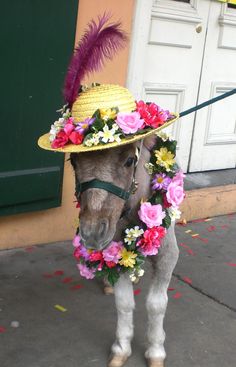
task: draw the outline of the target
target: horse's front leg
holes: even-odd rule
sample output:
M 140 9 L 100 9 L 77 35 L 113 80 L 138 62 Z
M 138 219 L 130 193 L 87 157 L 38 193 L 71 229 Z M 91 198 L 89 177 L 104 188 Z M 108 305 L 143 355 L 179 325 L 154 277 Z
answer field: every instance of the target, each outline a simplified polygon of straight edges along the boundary
M 148 331 L 147 335 L 148 339 L 148 348 L 145 354 L 148 361 L 148 367 L 163 367 L 166 354 L 164 349 L 165 333 L 163 329 L 163 322 L 167 306 L 168 299 L 167 292 L 169 283 L 175 266 L 178 259 L 179 250 L 176 241 L 174 230 L 174 224 L 169 228 L 162 247 L 153 264 L 154 268 L 154 274 L 148 295 L 146 304 L 148 315 Z
M 110 367 L 121 367 L 125 363 L 127 359 L 131 354 L 131 342 L 133 335 L 133 312 L 135 305 L 134 299 L 132 282 L 127 274 L 120 275 L 120 277 L 114 288 L 115 299 L 118 316 L 116 334 L 116 340 L 112 346 L 112 353 L 110 361 L 108 365 Z

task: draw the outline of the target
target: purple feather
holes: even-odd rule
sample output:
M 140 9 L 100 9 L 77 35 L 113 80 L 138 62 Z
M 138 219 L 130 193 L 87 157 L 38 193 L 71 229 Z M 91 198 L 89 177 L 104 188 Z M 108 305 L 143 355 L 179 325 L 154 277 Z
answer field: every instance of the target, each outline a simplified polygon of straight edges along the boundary
M 110 24 L 104 27 L 105 23 L 110 19 L 110 15 L 104 14 L 103 16 L 98 18 L 98 24 L 93 20 L 91 20 L 83 36 L 75 50 L 74 54 L 71 59 L 65 79 L 63 93 L 65 101 L 71 107 L 73 103 L 76 99 L 83 79 L 88 73 L 99 71 L 103 66 L 106 59 L 111 59 L 118 50 L 124 47 L 127 37 L 125 33 L 120 29 L 121 23 L 119 22 L 112 24 Z

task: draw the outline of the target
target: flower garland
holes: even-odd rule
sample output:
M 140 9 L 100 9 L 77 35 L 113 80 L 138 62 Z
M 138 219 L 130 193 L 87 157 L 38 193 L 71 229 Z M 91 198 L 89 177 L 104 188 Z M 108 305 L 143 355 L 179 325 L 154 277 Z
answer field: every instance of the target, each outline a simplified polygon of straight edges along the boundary
M 116 107 L 109 109 L 100 109 L 96 110 L 91 118 L 86 118 L 84 121 L 76 122 L 74 117 L 71 116 L 71 111 L 65 107 L 62 110 L 62 117 L 55 121 L 50 130 L 49 137 L 51 144 L 51 148 L 56 149 L 62 147 L 70 143 L 77 145 L 82 144 L 88 147 L 115 142 L 120 143 L 122 138 L 136 134 L 145 132 L 163 125 L 166 121 L 172 117 L 169 111 L 166 111 L 162 109 L 154 103 L 146 103 L 140 101 L 136 103 L 136 110 L 128 113 L 120 112 L 118 108 Z
M 184 198 L 183 180 L 184 176 L 183 172 L 179 170 L 175 162 L 176 148 L 177 142 L 171 139 L 162 133 L 158 137 L 155 145 L 151 153 L 150 162 L 145 165 L 148 172 L 151 176 L 151 186 L 152 194 L 148 200 L 142 200 L 138 214 L 141 224 L 126 228 L 123 234 L 123 240 L 119 242 L 112 241 L 108 247 L 101 251 L 88 250 L 84 247 L 78 234 L 74 237 L 73 244 L 75 248 L 74 255 L 78 263 L 77 265 L 82 277 L 89 279 L 106 276 L 111 285 L 114 285 L 122 273 L 128 272 L 131 280 L 136 282 L 136 279 L 144 274 L 143 265 L 146 257 L 149 256 L 157 255 L 163 239 L 164 238 L 172 220 L 179 219 L 181 214 L 178 208 Z

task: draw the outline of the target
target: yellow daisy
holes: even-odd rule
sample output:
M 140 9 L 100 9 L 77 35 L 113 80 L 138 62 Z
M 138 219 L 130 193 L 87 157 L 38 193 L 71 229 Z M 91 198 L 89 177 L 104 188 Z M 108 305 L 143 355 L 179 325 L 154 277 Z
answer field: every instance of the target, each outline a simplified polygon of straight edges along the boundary
M 135 264 L 136 260 L 134 259 L 138 256 L 132 251 L 126 251 L 128 250 L 124 248 L 121 253 L 121 255 L 122 259 L 119 262 L 119 264 L 125 266 L 125 267 L 129 267 L 133 268 Z
M 100 115 L 103 120 L 114 119 L 116 118 L 117 112 L 115 109 L 100 109 Z
M 174 154 L 173 154 L 169 151 L 168 151 L 166 147 L 163 147 L 159 149 L 161 150 L 156 150 L 155 153 L 155 157 L 157 158 L 156 163 L 157 164 L 163 167 L 168 171 L 170 171 L 170 166 L 171 166 L 175 163 Z

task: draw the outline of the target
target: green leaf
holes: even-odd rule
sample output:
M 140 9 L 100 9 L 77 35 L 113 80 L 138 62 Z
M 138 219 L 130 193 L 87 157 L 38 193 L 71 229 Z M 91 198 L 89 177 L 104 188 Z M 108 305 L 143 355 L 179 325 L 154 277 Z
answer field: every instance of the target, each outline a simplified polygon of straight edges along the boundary
M 108 276 L 108 280 L 111 285 L 114 286 L 114 284 L 118 281 L 119 277 L 119 274 L 118 274 L 116 269 L 115 268 L 111 268 L 110 270 L 109 268 Z
M 163 220 L 163 224 L 165 228 L 169 228 L 169 227 L 171 224 L 171 219 L 168 213 L 167 212 L 166 210 L 166 216 Z
M 102 119 L 98 118 L 96 118 L 96 119 L 91 126 L 91 130 L 95 132 L 96 134 L 98 131 L 102 131 L 102 130 L 105 125 L 104 121 Z

